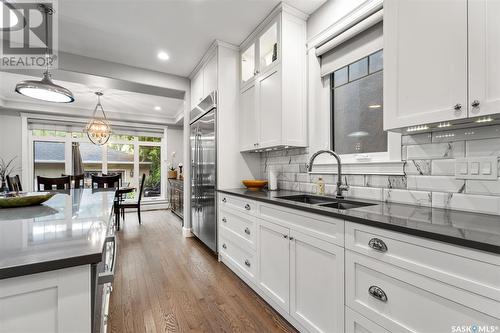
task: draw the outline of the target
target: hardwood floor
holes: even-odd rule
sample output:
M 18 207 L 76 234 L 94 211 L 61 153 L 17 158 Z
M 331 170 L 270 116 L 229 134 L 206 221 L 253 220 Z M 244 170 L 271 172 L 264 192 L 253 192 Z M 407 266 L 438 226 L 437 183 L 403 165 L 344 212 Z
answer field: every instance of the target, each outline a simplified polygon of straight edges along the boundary
M 274 311 L 253 291 L 223 264 L 218 262 L 215 256 L 195 238 L 182 238 L 180 221 L 168 211 L 143 212 L 142 225 L 138 226 L 136 214 L 132 213 L 128 214 L 119 235 L 118 263 L 111 301 L 108 331 L 119 333 L 131 332 L 135 333 L 144 332 L 296 332 L 296 330 Z

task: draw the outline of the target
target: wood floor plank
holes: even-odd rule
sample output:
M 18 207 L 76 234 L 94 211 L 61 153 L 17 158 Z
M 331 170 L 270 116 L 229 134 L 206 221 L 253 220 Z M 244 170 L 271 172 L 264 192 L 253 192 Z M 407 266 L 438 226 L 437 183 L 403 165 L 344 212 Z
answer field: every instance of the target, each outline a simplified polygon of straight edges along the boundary
M 168 211 L 152 211 L 143 213 L 143 225 L 138 225 L 135 213 L 127 214 L 122 228 L 118 233 L 118 261 L 110 306 L 109 331 L 114 333 L 206 332 L 245 332 L 295 332 L 297 331 L 249 287 L 222 263 L 218 262 L 216 256 L 195 238 L 183 238 L 179 219 Z

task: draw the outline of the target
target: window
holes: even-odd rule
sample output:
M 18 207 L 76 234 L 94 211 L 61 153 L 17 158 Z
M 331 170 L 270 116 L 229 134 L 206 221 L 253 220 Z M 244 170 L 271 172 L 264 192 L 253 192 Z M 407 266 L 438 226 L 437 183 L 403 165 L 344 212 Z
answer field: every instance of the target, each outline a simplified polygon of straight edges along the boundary
M 331 93 L 332 102 L 331 107 L 332 132 L 331 136 L 333 149 L 340 154 L 356 154 L 380 152 L 387 152 L 388 140 L 387 134 L 383 129 L 383 51 L 381 50 L 335 71 L 331 75 L 332 88 Z
M 138 192 L 142 173 L 146 174 L 146 178 L 143 195 L 145 199 L 163 199 L 166 179 L 166 167 L 161 158 L 163 148 L 166 143 L 162 135 L 148 132 L 132 133 L 123 133 L 113 134 L 107 144 L 103 146 L 98 146 L 90 143 L 86 135 L 75 125 L 58 126 L 42 123 L 44 124 L 29 124 L 32 152 L 32 169 L 28 172 L 32 175 L 34 189 L 37 185 L 36 176 L 59 177 L 64 174 L 73 175 L 73 144 L 77 145 L 81 156 L 85 188 L 91 188 L 91 175 L 114 174 L 120 174 L 123 186 L 136 187 Z M 128 196 L 132 198 L 136 195 L 132 193 Z
M 37 176 L 48 177 L 59 177 L 65 173 L 65 142 L 35 141 L 33 143 L 34 163 L 34 172 L 35 188 L 37 188 L 36 180 Z

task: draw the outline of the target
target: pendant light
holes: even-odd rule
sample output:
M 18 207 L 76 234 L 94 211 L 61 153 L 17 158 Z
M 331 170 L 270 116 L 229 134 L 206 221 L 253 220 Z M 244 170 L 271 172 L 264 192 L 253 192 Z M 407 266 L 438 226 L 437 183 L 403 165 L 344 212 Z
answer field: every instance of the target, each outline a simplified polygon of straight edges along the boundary
M 103 108 L 100 101 L 100 97 L 104 94 L 101 92 L 94 92 L 97 96 L 98 101 L 96 106 L 94 109 L 92 117 L 86 127 L 85 130 L 90 141 L 97 145 L 103 145 L 107 143 L 110 137 L 111 133 L 111 128 L 109 123 L 107 119 Z M 102 117 L 96 117 L 97 112 L 100 107 Z
M 45 15 L 45 32 L 47 49 L 46 52 L 46 68 L 43 74 L 42 80 L 27 80 L 19 82 L 15 87 L 15 91 L 20 94 L 33 98 L 49 102 L 64 103 L 70 103 L 75 100 L 71 91 L 52 82 L 49 70 L 49 64 L 50 56 L 48 44 L 48 16 L 54 13 L 53 9 L 46 5 L 42 4 L 38 6 Z

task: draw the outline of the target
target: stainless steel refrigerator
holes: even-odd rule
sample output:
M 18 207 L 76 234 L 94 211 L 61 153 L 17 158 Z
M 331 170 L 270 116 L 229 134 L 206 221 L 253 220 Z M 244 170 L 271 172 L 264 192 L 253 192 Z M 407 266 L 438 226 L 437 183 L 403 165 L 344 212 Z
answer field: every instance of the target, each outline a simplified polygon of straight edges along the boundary
M 190 192 L 191 190 L 191 221 L 193 234 L 215 252 L 217 249 L 216 196 L 216 186 L 217 168 L 216 164 L 217 158 L 216 129 L 217 131 L 217 93 L 213 92 L 203 100 L 191 111 L 190 118 L 190 141 L 191 163 Z

